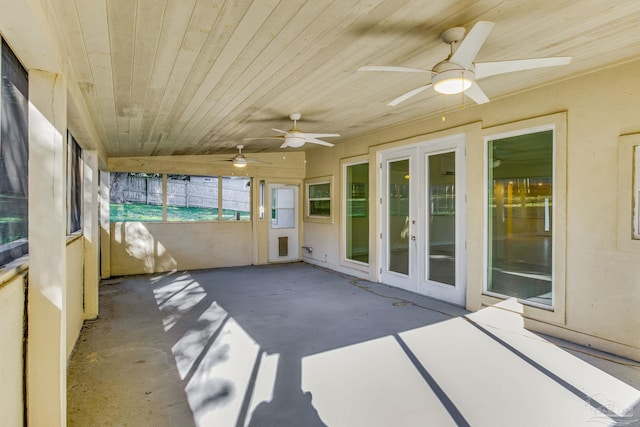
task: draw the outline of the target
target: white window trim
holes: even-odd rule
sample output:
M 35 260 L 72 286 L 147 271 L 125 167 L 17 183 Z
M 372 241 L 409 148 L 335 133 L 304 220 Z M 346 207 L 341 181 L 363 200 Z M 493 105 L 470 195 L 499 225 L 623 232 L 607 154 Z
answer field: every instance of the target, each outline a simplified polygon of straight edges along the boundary
M 618 250 L 640 252 L 640 133 L 619 136 L 618 153 L 618 169 L 617 185 L 618 189 L 617 246 Z
M 360 157 L 352 159 L 346 161 L 342 161 L 341 168 L 341 175 L 342 183 L 341 187 L 342 193 L 340 196 L 341 203 L 340 218 L 341 229 L 340 233 L 341 239 L 341 261 L 342 265 L 357 268 L 367 272 L 372 262 L 372 245 L 373 241 L 371 237 L 372 216 L 371 213 L 371 198 L 369 194 L 367 210 L 369 217 L 369 262 L 367 263 L 351 259 L 346 256 L 347 252 L 346 248 L 347 244 L 346 235 L 346 231 L 347 197 L 349 193 L 347 186 L 347 167 L 364 164 L 369 164 L 369 181 L 368 192 L 371 188 L 370 182 L 371 180 L 371 165 L 368 156 Z
M 484 188 L 483 215 L 483 293 L 481 297 L 481 305 L 495 305 L 506 300 L 513 301 L 511 307 L 521 313 L 528 318 L 556 324 L 566 324 L 566 239 L 567 217 L 566 213 L 567 203 L 566 187 L 567 179 L 567 136 L 566 113 L 562 112 L 550 115 L 502 125 L 485 129 L 483 133 L 484 168 L 483 173 Z M 501 139 L 524 134 L 540 132 L 553 129 L 553 192 L 554 198 L 552 220 L 552 228 L 553 232 L 552 241 L 552 305 L 550 306 L 495 293 L 487 290 L 488 264 L 488 256 L 487 243 L 489 238 L 488 233 L 488 165 L 487 161 L 488 155 L 487 149 L 489 140 Z
M 325 176 L 321 177 L 311 178 L 305 180 L 305 222 L 329 223 L 333 223 L 334 213 L 336 209 L 336 206 L 334 194 L 334 187 L 333 176 Z M 312 185 L 317 185 L 319 184 L 329 184 L 330 188 L 330 197 L 328 198 L 330 202 L 330 213 L 328 216 L 310 215 L 310 204 L 311 200 L 309 196 L 309 187 Z M 312 200 L 326 200 L 316 198 Z

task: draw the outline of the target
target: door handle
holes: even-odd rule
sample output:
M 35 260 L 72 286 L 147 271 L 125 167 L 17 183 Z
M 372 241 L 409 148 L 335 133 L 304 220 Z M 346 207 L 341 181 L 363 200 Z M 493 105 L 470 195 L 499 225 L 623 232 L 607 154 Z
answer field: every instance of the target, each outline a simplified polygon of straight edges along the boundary
M 413 241 L 417 240 L 416 239 L 416 238 L 413 234 L 411 237 L 412 242 Z

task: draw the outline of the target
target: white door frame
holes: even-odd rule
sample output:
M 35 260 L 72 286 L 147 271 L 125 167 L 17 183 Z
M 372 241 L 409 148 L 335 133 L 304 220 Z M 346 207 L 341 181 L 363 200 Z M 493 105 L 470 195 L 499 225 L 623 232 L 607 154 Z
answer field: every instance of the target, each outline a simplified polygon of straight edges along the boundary
M 463 306 L 466 304 L 466 184 L 465 135 L 457 135 L 424 142 L 405 147 L 382 151 L 377 155 L 380 166 L 379 185 L 380 212 L 379 219 L 380 239 L 380 282 Z M 456 260 L 455 277 L 455 286 L 428 280 L 429 250 L 428 219 L 429 221 L 428 172 L 428 157 L 442 153 L 455 152 L 455 207 L 456 211 L 455 222 L 455 256 Z M 409 237 L 409 275 L 389 271 L 390 245 L 388 235 L 389 228 L 388 219 L 388 172 L 389 162 L 409 158 L 409 197 L 410 203 L 407 230 Z

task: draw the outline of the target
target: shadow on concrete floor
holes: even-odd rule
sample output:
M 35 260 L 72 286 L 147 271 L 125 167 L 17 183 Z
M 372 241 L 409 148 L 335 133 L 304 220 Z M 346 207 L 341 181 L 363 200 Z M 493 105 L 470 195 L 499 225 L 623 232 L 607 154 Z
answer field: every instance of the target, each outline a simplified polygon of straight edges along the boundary
M 230 426 L 284 426 L 537 425 L 579 425 L 605 417 L 609 424 L 637 418 L 634 408 L 640 399 L 638 367 L 611 362 L 599 369 L 540 336 L 524 330 L 516 315 L 497 308 L 471 314 L 460 308 L 414 294 L 300 263 L 182 272 L 125 278 L 119 283 L 101 286 L 101 319 L 86 324 L 69 367 L 69 425 Z M 624 377 L 633 387 L 602 371 L 608 367 L 617 377 Z M 611 411 L 604 406 L 619 405 Z

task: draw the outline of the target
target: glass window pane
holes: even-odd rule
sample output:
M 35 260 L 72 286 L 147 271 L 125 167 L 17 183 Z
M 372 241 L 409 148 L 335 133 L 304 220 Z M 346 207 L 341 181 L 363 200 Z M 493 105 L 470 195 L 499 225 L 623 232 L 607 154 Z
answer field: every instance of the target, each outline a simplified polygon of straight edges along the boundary
M 316 198 L 330 198 L 330 183 L 323 183 L 319 184 L 309 184 L 309 198 L 315 199 Z
M 264 180 L 260 180 L 259 187 L 259 208 L 260 210 L 259 215 L 259 219 L 264 219 L 265 217 L 265 182 Z
M 0 266 L 28 253 L 28 153 L 29 149 L 28 132 L 28 74 L 6 43 L 2 40 L 0 100 L 1 98 L 0 142 Z
M 162 221 L 162 174 L 137 173 L 119 172 L 110 172 L 110 222 L 136 221 L 149 222 Z
M 309 205 L 309 215 L 314 216 L 330 216 L 331 206 L 330 200 L 310 200 Z
M 388 167 L 388 221 L 389 261 L 388 270 L 407 275 L 409 274 L 409 188 L 409 159 L 396 161 L 389 162 Z
M 222 220 L 250 221 L 251 217 L 250 212 L 251 201 L 250 178 L 244 177 L 222 177 Z
M 428 156 L 428 181 L 429 201 L 428 210 L 429 214 L 428 227 L 428 240 L 429 244 L 428 257 L 428 280 L 451 285 L 455 285 L 455 274 L 456 266 L 455 261 L 456 243 L 455 234 L 456 219 L 455 206 L 455 152 L 451 152 Z
M 547 305 L 552 305 L 552 229 L 553 197 L 553 130 L 488 141 L 489 188 L 488 193 L 489 242 L 488 290 L 494 292 Z
M 295 206 L 294 202 L 295 198 L 295 191 L 291 188 L 278 188 L 272 190 L 272 228 L 276 229 L 287 228 L 295 228 Z
M 368 207 L 369 197 L 368 193 L 369 165 L 367 162 L 362 164 L 352 165 L 346 166 L 346 189 L 345 193 L 346 197 L 346 258 L 350 260 L 359 261 L 367 264 L 369 260 L 369 224 Z
M 167 175 L 167 221 L 213 221 L 218 220 L 218 177 L 212 176 L 186 175 Z
M 308 184 L 307 188 L 308 194 L 308 216 L 331 217 L 331 184 L 327 182 L 320 183 Z
M 67 133 L 68 160 L 67 163 L 67 183 L 68 191 L 67 193 L 68 199 L 67 203 L 68 207 L 68 217 L 69 215 L 67 234 L 69 235 L 77 231 L 81 230 L 82 226 L 81 210 L 82 202 L 82 150 L 69 131 Z

